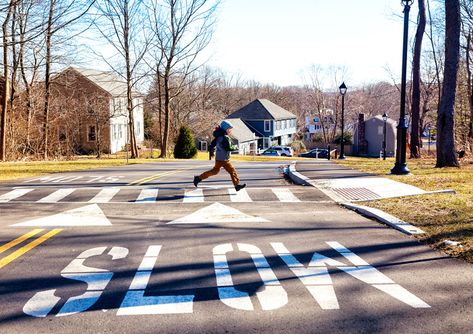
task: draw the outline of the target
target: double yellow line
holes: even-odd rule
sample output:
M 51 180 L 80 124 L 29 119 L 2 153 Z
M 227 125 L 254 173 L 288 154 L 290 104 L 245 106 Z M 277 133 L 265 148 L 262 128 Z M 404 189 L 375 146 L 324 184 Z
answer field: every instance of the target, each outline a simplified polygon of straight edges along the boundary
M 185 168 L 182 169 L 169 171 L 160 173 L 144 178 L 133 181 L 128 184 L 129 185 L 141 185 L 148 182 L 167 176 L 175 174 L 192 169 L 198 168 L 200 166 L 195 166 L 191 167 Z
M 54 229 L 41 236 L 20 248 L 0 260 L 0 269 L 4 267 L 10 263 L 35 247 L 39 245 L 48 239 L 59 233 L 63 229 Z M 10 249 L 34 236 L 45 230 L 43 229 L 35 229 L 11 241 L 0 247 L 0 254 Z

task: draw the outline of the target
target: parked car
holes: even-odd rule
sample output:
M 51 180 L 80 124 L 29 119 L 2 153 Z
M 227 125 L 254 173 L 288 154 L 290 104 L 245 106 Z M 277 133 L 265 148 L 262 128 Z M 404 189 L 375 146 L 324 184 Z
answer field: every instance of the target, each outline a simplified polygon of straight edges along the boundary
M 291 147 L 287 146 L 272 146 L 271 148 L 276 150 L 279 151 L 281 156 L 293 156 L 293 151 Z
M 269 148 L 267 149 L 259 154 L 259 155 L 264 156 L 280 156 L 283 154 L 281 154 L 282 152 L 277 150 L 273 148 Z
M 328 157 L 328 150 L 326 149 L 321 149 L 315 148 L 317 149 L 313 149 L 307 152 L 302 153 L 299 155 L 300 157 L 315 158 L 320 158 L 327 159 Z

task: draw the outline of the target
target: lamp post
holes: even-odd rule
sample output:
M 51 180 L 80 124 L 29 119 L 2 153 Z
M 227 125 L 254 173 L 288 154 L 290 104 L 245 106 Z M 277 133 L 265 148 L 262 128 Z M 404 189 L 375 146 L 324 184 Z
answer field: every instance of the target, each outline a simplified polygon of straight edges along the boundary
M 341 123 L 341 152 L 339 158 L 340 159 L 345 159 L 344 148 L 344 100 L 347 89 L 347 88 L 344 82 L 342 82 L 342 83 L 339 87 L 339 91 L 342 96 L 342 104 Z
M 388 116 L 385 111 L 385 113 L 382 115 L 383 121 L 383 141 L 382 145 L 383 153 L 383 160 L 386 160 L 386 125 L 388 117 Z
M 406 148 L 407 124 L 405 112 L 406 94 L 406 79 L 407 57 L 408 35 L 408 21 L 410 8 L 414 0 L 402 0 L 402 4 L 404 5 L 404 20 L 403 43 L 402 63 L 401 86 L 400 109 L 400 116 L 397 128 L 396 162 L 394 166 L 391 170 L 391 173 L 397 175 L 405 175 L 410 173 L 406 163 Z

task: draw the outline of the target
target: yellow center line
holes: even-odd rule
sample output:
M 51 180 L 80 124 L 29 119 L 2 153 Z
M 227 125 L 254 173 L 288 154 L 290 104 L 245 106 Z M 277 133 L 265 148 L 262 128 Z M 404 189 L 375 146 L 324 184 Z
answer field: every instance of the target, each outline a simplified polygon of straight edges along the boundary
M 160 173 L 144 178 L 130 182 L 128 185 L 141 185 L 143 184 L 162 177 L 171 175 L 175 174 L 192 169 L 198 168 L 200 166 L 195 166 L 191 167 L 185 168 L 182 169 L 164 172 Z
M 39 245 L 48 239 L 52 237 L 61 231 L 63 230 L 61 229 L 54 229 L 49 232 L 45 234 L 24 246 L 7 256 L 0 260 L 0 269 L 7 265 L 30 250 Z
M 35 229 L 11 241 L 0 247 L 0 254 L 17 245 L 25 240 L 26 240 L 44 230 L 42 229 Z

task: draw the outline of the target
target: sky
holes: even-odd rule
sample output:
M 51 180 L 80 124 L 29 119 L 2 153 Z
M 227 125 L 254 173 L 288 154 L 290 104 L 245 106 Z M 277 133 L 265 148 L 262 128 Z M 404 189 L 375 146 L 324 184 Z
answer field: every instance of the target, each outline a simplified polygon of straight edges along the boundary
M 323 67 L 338 66 L 347 68 L 347 73 L 342 79 L 350 87 L 381 81 L 392 81 L 391 74 L 384 68 L 388 67 L 396 77 L 400 77 L 403 23 L 402 16 L 403 7 L 400 0 L 223 0 L 218 15 L 218 20 L 212 41 L 205 53 L 209 56 L 208 65 L 218 67 L 230 74 L 240 75 L 242 79 L 283 86 L 307 84 L 304 74 L 311 65 L 319 65 Z M 411 22 L 416 21 L 417 9 L 415 2 L 410 13 Z

